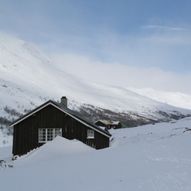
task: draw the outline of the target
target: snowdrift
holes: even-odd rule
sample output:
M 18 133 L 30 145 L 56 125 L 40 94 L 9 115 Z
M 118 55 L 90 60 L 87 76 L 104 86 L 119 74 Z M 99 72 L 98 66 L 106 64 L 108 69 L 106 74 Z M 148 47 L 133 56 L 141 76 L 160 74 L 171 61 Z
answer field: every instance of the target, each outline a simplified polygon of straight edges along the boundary
M 57 136 L 55 139 L 49 142 L 48 142 L 40 147 L 17 159 L 16 164 L 23 164 L 23 162 L 28 164 L 29 166 L 29 163 L 37 163 L 41 161 L 47 161 L 55 159 L 56 160 L 60 158 L 67 157 L 71 155 L 78 155 L 83 154 L 87 152 L 94 151 L 94 149 L 81 142 L 77 140 L 69 140 L 63 137 Z
M 154 125 L 149 125 L 133 128 L 113 130 L 114 140 L 110 148 L 101 150 L 89 150 L 87 146 L 75 141 L 69 141 L 59 137 L 24 157 L 14 162 L 13 168 L 0 169 L 0 178 L 1 182 L 0 189 L 5 190 L 26 191 L 41 190 L 52 191 L 52 190 L 83 191 L 106 191 L 127 190 L 140 191 L 144 190 L 149 191 L 157 190 L 164 191 L 191 191 L 191 154 L 190 150 L 191 134 L 191 118 L 185 118 L 185 119 L 168 123 L 162 123 Z M 31 187 L 31 179 L 33 183 Z

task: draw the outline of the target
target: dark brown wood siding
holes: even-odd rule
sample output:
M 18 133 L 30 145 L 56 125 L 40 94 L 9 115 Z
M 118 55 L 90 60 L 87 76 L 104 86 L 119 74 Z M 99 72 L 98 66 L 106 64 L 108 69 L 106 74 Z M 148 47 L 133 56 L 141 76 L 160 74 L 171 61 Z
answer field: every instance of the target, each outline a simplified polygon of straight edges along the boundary
M 97 149 L 101 149 L 109 146 L 109 138 L 96 131 L 95 132 L 95 138 L 93 139 L 87 139 L 87 131 L 88 127 L 85 125 L 76 120 L 62 112 L 58 109 L 51 105 L 48 105 L 48 106 L 37 112 L 19 123 L 14 126 L 13 145 L 13 154 L 16 155 L 22 155 L 42 145 L 42 143 L 38 143 L 38 129 L 41 128 L 62 128 L 62 136 L 68 139 L 76 139 L 88 145 Z

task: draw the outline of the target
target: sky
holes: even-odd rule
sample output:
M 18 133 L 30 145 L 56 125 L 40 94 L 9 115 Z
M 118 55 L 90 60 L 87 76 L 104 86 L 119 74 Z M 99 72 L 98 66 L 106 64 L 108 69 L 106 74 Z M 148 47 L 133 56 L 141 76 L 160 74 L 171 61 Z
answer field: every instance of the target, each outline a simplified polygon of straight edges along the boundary
M 94 72 L 94 78 L 102 73 L 102 77 L 100 81 L 104 81 L 120 85 L 126 85 L 142 87 L 154 87 L 168 89 L 173 86 L 172 90 L 181 90 L 190 88 L 185 85 L 190 78 L 191 70 L 191 14 L 190 10 L 191 6 L 191 1 L 187 0 L 102 0 L 20 0 L 0 0 L 0 31 L 7 32 L 25 40 L 36 44 L 55 59 L 54 60 L 68 70 L 77 75 L 85 75 L 88 80 Z M 117 68 L 119 80 L 113 80 L 113 76 Z M 149 83 L 148 75 L 156 79 Z M 85 66 L 88 70 L 84 72 Z M 94 71 L 97 71 L 96 76 Z

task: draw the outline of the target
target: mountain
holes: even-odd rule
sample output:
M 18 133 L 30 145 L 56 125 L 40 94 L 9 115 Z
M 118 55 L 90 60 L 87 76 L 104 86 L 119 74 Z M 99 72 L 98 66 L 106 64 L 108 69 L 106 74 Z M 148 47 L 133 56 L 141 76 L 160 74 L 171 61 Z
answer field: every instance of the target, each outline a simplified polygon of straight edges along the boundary
M 185 94 L 186 93 L 177 92 L 173 92 L 157 90 L 150 88 L 144 88 L 140 89 L 136 88 L 127 88 L 139 94 L 150 98 L 157 101 L 178 107 L 187 109 L 191 109 L 191 95 Z
M 58 100 L 63 96 L 67 96 L 69 100 L 69 107 L 81 113 L 84 117 L 94 121 L 100 118 L 110 118 L 121 121 L 126 126 L 136 126 L 142 124 L 151 123 L 161 121 L 168 121 L 172 119 L 176 119 L 181 118 L 190 114 L 190 110 L 183 109 L 159 102 L 146 97 L 122 87 L 118 87 L 100 84 L 92 83 L 91 80 L 87 81 L 83 80 L 64 71 L 62 67 L 58 67 L 54 62 L 37 47 L 33 44 L 5 34 L 0 34 L 0 115 L 0 120 L 1 128 L 7 126 L 12 121 L 33 108 L 49 99 Z

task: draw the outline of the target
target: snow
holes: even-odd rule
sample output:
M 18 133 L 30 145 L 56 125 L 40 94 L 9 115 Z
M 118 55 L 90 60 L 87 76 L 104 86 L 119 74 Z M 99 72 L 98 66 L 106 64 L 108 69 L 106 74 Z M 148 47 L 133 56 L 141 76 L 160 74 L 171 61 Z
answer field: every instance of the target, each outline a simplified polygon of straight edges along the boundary
M 58 136 L 52 141 L 51 141 L 37 149 L 35 149 L 27 154 L 21 157 L 17 160 L 17 164 L 22 164 L 27 162 L 27 165 L 30 165 L 29 161 L 30 162 L 34 163 L 34 162 L 38 163 L 39 161 L 43 161 L 43 162 L 47 160 L 47 157 L 49 160 L 53 160 L 56 158 L 67 157 L 71 155 L 75 155 L 75 154 L 79 155 L 89 151 L 93 151 L 93 148 L 92 148 L 77 140 L 69 140 L 59 136 Z M 25 160 L 28 158 L 30 158 L 30 160 Z
M 12 143 L 12 135 L 7 135 L 7 133 L 6 129 L 1 130 L 0 128 L 0 149 L 2 147 L 6 147 L 11 145 Z
M 11 161 L 12 155 L 12 146 L 3 146 L 5 147 L 0 147 L 0 160 L 2 160 Z
M 19 117 L 6 112 L 4 108 L 7 107 L 12 110 L 13 109 L 21 114 L 25 113 L 27 110 L 31 110 L 50 99 L 59 101 L 62 96 L 66 96 L 69 100 L 69 108 L 78 110 L 81 105 L 88 104 L 97 107 L 97 108 L 108 109 L 115 112 L 124 112 L 130 114 L 134 120 L 138 116 L 155 120 L 161 120 L 165 118 L 157 112 L 160 111 L 166 112 L 170 114 L 176 111 L 185 114 L 191 113 L 190 111 L 172 106 L 156 101 L 125 88 L 121 87 L 113 87 L 115 86 L 92 83 L 91 80 L 87 81 L 83 80 L 64 71 L 60 65 L 59 69 L 52 60 L 34 45 L 12 36 L 0 33 L 0 116 L 11 121 Z M 0 130 L 0 136 L 6 137 L 5 131 Z M 184 103 L 189 103 L 189 97 Z M 2 141 L 0 141 L 0 145 L 2 146 Z M 11 139 L 7 136 L 7 140 Z M 10 145 L 11 142 L 7 141 Z M 6 140 L 4 137 L 3 141 Z
M 191 95 L 185 94 L 186 93 L 177 92 L 173 92 L 157 90 L 150 88 L 144 88 L 140 89 L 136 88 L 127 88 L 141 95 L 148 97 L 152 99 L 160 102 L 170 104 L 168 105 L 173 105 L 173 106 L 187 109 L 191 109 Z
M 108 120 L 98 120 L 101 122 L 105 124 L 106 125 L 119 125 L 120 121 L 116 121 Z
M 149 191 L 191 191 L 191 154 L 190 150 L 191 132 L 186 128 L 191 128 L 191 118 L 186 118 L 181 120 L 168 123 L 162 123 L 154 125 L 149 125 L 126 129 L 112 130 L 113 140 L 110 148 L 101 150 L 87 149 L 87 146 L 77 141 L 69 141 L 59 137 L 40 148 L 13 162 L 14 168 L 0 168 L 1 190 L 27 191 L 40 190 L 53 191 L 51 190 L 84 191 L 88 190 L 95 191 L 103 191 L 107 190 L 114 191 L 118 190 Z
M 56 67 L 52 60 L 46 55 L 39 50 L 36 46 L 32 44 L 11 36 L 0 33 L 0 99 L 0 115 L 6 117 L 10 118 L 10 115 L 5 112 L 3 108 L 7 106 L 20 112 L 23 113 L 25 109 L 32 109 L 46 100 L 49 99 L 59 100 L 63 96 L 67 96 L 69 99 L 69 103 L 70 107 L 78 107 L 84 104 L 89 104 L 98 107 L 111 110 L 117 112 L 133 112 L 145 117 L 158 118 L 162 117 L 156 111 L 164 111 L 170 113 L 174 111 L 179 111 L 183 113 L 191 113 L 188 111 L 155 101 L 122 87 L 116 87 L 107 85 L 92 83 L 91 80 L 87 81 L 81 79 L 66 72 L 61 68 Z
M 76 140 L 69 141 L 63 138 L 59 137 L 13 162 L 10 162 L 11 156 L 11 147 L 6 147 L 12 143 L 12 136 L 5 136 L 4 130 L 0 130 L 0 159 L 3 159 L 14 166 L 13 168 L 0 168 L 0 189 L 7 191 L 16 191 L 51 190 L 84 191 L 89 190 L 94 191 L 111 190 L 156 191 L 191 191 L 191 154 L 190 150 L 191 132 L 185 128 L 191 128 L 191 118 L 184 118 L 186 119 L 171 122 L 125 129 L 112 130 L 113 138 L 110 148 L 102 150 L 94 150 L 82 143 Z M 55 67 L 50 58 L 42 53 L 38 48 L 31 44 L 16 38 L 4 34 L 0 34 L 0 116 L 10 119 L 15 118 L 15 116 L 10 116 L 4 109 L 5 106 L 23 113 L 25 109 L 32 109 L 46 100 L 51 98 L 57 100 L 63 96 L 69 97 L 69 106 L 76 109 L 83 104 L 90 104 L 97 107 L 108 109 L 119 112 L 134 112 L 143 116 L 155 118 L 160 118 L 158 111 L 189 113 L 189 111 L 168 105 L 169 104 L 180 107 L 190 108 L 190 97 L 179 94 L 164 92 L 151 91 L 147 92 L 112 86 L 100 84 L 92 83 L 91 80 L 87 82 L 67 73 L 60 68 Z M 166 102 L 166 104 L 160 102 Z

